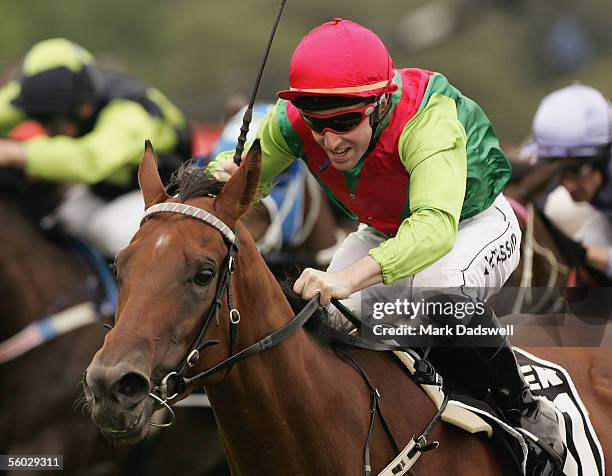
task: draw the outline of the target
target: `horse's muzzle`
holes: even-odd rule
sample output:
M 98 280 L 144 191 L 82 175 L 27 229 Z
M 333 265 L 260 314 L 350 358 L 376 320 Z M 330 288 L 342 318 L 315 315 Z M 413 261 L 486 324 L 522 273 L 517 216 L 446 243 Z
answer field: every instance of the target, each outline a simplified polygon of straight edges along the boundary
M 152 411 L 153 403 L 148 397 L 151 385 L 149 378 L 140 372 L 121 364 L 110 367 L 101 366 L 92 363 L 85 374 L 84 385 L 85 394 L 92 418 L 108 439 L 119 442 L 130 443 L 138 441 L 145 436 L 148 428 L 148 422 Z

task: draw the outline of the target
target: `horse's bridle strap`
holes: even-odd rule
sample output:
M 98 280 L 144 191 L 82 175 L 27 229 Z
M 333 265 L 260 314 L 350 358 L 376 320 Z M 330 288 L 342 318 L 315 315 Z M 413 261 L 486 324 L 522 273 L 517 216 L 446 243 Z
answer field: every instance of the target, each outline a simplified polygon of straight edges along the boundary
M 210 213 L 196 207 L 181 203 L 172 203 L 168 202 L 154 205 L 146 209 L 140 223 L 140 226 L 154 214 L 162 212 L 178 213 L 197 219 L 206 223 L 218 230 L 231 245 L 234 245 L 236 240 L 234 232 L 222 221 L 218 218 Z
M 200 379 L 227 368 L 251 356 L 277 345 L 295 332 L 305 324 L 315 312 L 319 305 L 319 300 L 320 296 L 318 294 L 310 300 L 294 318 L 276 331 L 218 364 L 213 367 L 190 378 L 184 378 L 184 384 L 188 385 Z
M 235 256 L 239 247 L 239 240 L 237 232 L 232 231 L 224 222 L 212 214 L 202 209 L 182 203 L 174 203 L 166 202 L 154 205 L 146 209 L 141 221 L 141 225 L 155 213 L 175 213 L 199 220 L 219 231 L 228 244 L 228 255 L 221 272 L 214 300 L 186 357 L 177 369 L 167 374 L 162 381 L 163 383 L 153 388 L 161 393 L 159 397 L 163 402 L 174 399 L 184 388 L 184 375 L 189 367 L 199 358 L 199 352 L 202 348 L 218 343 L 218 341 L 205 341 L 204 337 L 213 319 L 218 323 L 218 313 L 223 301 L 223 294 L 227 292 L 228 304 L 232 303 L 230 286 L 231 276 L 233 272 Z M 168 380 L 172 376 L 177 382 L 176 393 L 171 397 L 167 396 Z M 230 330 L 231 339 L 230 346 L 232 354 L 236 345 L 237 331 L 236 325 L 231 325 Z

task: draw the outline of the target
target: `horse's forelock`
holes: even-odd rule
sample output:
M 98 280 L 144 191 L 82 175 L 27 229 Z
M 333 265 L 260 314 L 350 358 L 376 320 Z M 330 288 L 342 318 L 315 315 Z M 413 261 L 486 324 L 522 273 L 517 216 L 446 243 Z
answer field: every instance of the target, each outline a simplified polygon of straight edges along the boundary
M 215 179 L 205 168 L 199 167 L 192 162 L 187 162 L 178 171 L 168 188 L 178 188 L 179 199 L 182 203 L 189 199 L 210 196 L 217 196 L 222 189 L 225 183 Z

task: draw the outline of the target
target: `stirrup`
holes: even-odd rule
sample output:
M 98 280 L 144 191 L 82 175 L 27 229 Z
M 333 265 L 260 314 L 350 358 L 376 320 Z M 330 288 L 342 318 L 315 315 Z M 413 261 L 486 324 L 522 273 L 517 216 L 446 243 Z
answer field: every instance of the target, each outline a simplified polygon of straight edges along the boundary
M 414 381 L 418 384 L 435 385 L 442 386 L 441 376 L 436 377 L 436 373 L 435 369 L 432 364 L 428 360 L 424 359 L 420 359 L 415 361 L 414 366 L 415 371 L 413 376 Z

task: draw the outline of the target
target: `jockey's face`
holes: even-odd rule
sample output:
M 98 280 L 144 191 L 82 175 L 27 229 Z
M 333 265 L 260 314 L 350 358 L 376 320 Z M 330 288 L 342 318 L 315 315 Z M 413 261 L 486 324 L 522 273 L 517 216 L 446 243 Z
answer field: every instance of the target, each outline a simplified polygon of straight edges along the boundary
M 77 112 L 77 118 L 73 118 L 66 115 L 59 115 L 48 118 L 41 121 L 48 135 L 52 137 L 55 136 L 67 136 L 75 138 L 81 136 L 82 134 L 79 122 L 88 120 L 93 116 L 94 110 L 94 104 L 88 102 L 80 106 Z
M 75 122 L 67 118 L 58 116 L 44 121 L 43 125 L 48 135 L 52 137 L 57 136 L 61 136 L 78 137 L 79 133 L 79 129 Z
M 372 128 L 370 124 L 369 118 L 365 118 L 362 122 L 353 129 L 348 132 L 341 134 L 336 133 L 330 129 L 326 129 L 321 133 L 311 130 L 314 139 L 323 149 L 326 153 L 332 166 L 338 170 L 344 171 L 354 168 L 360 159 L 366 152 L 372 136 Z M 325 114 L 340 113 L 347 110 L 355 109 L 355 105 L 342 107 L 321 111 L 317 111 L 317 114 Z
M 604 178 L 601 172 L 589 164 L 585 164 L 579 167 L 568 169 L 563 172 L 561 180 L 562 185 L 566 188 L 575 202 L 591 201 L 602 185 Z

